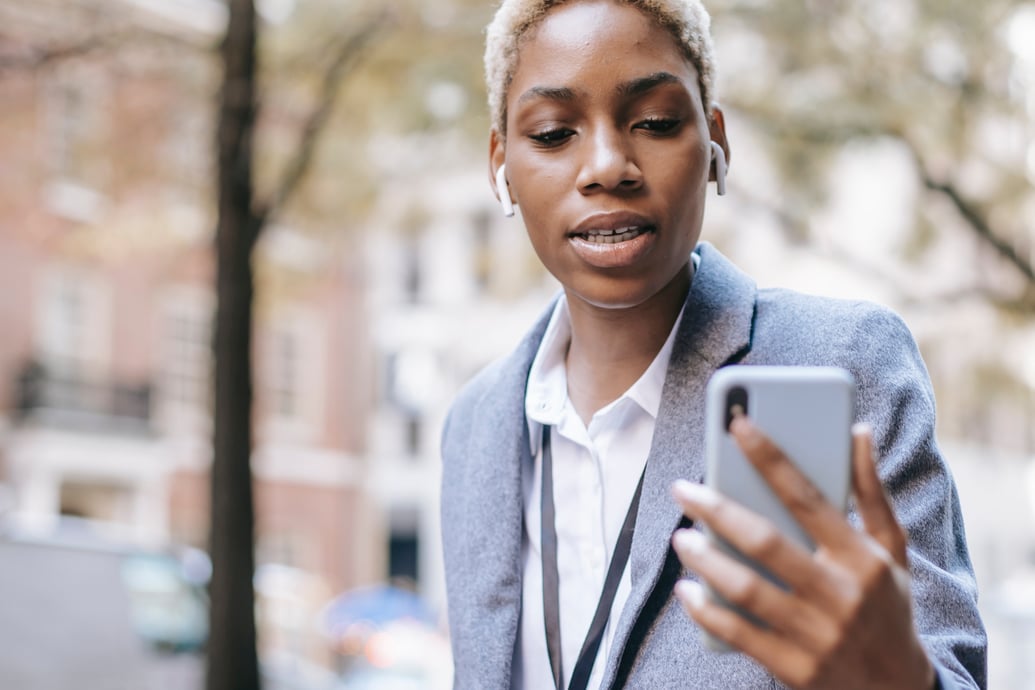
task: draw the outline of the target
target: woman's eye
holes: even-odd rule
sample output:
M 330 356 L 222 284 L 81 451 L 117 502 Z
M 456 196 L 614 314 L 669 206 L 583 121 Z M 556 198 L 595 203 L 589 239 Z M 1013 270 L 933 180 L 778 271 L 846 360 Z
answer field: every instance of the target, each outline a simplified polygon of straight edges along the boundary
M 680 120 L 673 118 L 648 118 L 637 123 L 634 128 L 645 130 L 652 133 L 661 134 L 669 133 L 677 129 L 680 124 Z
M 555 146 L 564 142 L 574 134 L 572 130 L 564 128 L 559 128 L 555 129 L 547 130 L 528 135 L 528 137 L 541 146 Z

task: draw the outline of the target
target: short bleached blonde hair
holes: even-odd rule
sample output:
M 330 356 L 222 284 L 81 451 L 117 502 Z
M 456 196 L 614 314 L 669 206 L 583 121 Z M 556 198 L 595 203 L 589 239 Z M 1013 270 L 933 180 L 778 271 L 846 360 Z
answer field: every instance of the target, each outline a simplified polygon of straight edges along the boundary
M 484 58 L 488 100 L 492 125 L 502 136 L 506 133 L 506 96 L 516 71 L 519 47 L 522 38 L 540 23 L 551 8 L 562 4 L 567 0 L 503 0 L 487 29 L 486 46 Z M 673 34 L 688 59 L 697 71 L 704 108 L 710 113 L 714 96 L 715 67 L 710 27 L 710 17 L 700 0 L 614 0 L 636 7 L 652 17 Z

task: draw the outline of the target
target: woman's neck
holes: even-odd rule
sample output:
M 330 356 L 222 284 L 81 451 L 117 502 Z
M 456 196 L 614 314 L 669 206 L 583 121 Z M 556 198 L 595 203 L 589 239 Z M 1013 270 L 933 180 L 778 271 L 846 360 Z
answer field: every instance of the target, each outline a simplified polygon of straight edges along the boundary
M 611 309 L 596 307 L 569 295 L 568 304 L 571 317 L 572 337 L 566 357 L 568 394 L 577 413 L 587 426 L 595 412 L 619 397 L 641 377 L 663 346 L 682 307 L 689 289 L 693 268 L 689 261 L 687 267 L 657 294 L 642 304 L 623 309 Z

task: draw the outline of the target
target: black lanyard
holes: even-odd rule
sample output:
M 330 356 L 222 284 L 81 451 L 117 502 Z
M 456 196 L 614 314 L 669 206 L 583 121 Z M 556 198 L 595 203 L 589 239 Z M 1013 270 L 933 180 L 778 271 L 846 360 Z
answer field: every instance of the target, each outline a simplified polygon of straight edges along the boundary
M 563 690 L 563 672 L 560 633 L 559 580 L 557 557 L 557 539 L 553 487 L 552 455 L 550 444 L 550 425 L 543 425 L 542 444 L 541 550 L 542 555 L 544 619 L 548 653 L 557 690 Z M 629 557 L 643 481 L 641 474 L 613 553 L 597 608 L 578 657 L 568 690 L 585 690 L 600 646 L 617 590 Z

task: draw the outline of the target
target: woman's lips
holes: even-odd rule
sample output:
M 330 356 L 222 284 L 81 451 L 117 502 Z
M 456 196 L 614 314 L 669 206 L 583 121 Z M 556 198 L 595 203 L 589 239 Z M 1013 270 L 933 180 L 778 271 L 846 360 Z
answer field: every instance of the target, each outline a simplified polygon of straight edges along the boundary
M 618 228 L 611 230 L 593 230 L 569 235 L 569 240 L 574 251 L 585 263 L 598 268 L 618 268 L 634 264 L 646 254 L 653 244 L 656 236 L 655 228 L 651 226 L 632 226 Z

